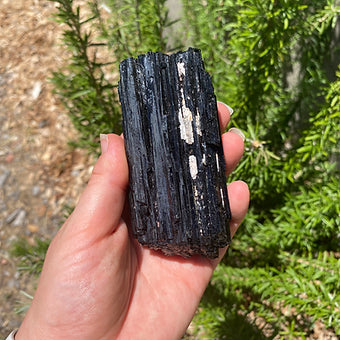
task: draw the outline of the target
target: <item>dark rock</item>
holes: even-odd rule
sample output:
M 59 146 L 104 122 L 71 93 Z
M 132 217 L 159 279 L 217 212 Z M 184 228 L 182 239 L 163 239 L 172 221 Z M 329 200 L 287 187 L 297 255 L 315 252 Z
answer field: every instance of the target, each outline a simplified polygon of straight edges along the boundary
M 229 228 L 230 212 L 227 194 L 224 157 L 221 140 L 216 101 L 210 75 L 205 71 L 200 51 L 194 48 L 187 51 L 169 55 L 158 53 L 148 53 L 135 59 L 129 58 L 123 61 L 120 66 L 119 94 L 123 113 L 123 129 L 130 174 L 130 202 L 132 234 L 143 244 L 153 249 L 159 249 L 168 255 L 180 255 L 186 257 L 196 254 L 201 254 L 210 258 L 218 257 L 218 250 L 230 243 L 230 233 Z
M 27 215 L 26 211 L 22 209 L 20 209 L 20 210 L 12 223 L 13 226 L 20 226 L 24 225 L 26 219 L 26 215 Z
M 20 212 L 22 210 L 19 208 L 17 209 L 16 209 L 11 213 L 7 216 L 6 220 L 6 224 L 7 223 L 9 224 L 13 222 Z

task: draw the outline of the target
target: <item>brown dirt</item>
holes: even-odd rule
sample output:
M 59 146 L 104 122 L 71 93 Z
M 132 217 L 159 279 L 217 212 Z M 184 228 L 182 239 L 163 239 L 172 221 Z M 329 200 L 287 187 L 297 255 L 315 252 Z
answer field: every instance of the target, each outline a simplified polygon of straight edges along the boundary
M 75 149 L 68 146 L 67 142 L 77 136 L 63 108 L 51 91 L 53 87 L 47 78 L 63 64 L 68 52 L 60 45 L 61 27 L 50 19 L 55 7 L 53 2 L 34 0 L 1 0 L 0 5 L 0 188 L 0 339 L 5 338 L 11 330 L 18 327 L 23 317 L 14 311 L 19 305 L 28 304 L 29 300 L 22 292 L 32 295 L 36 285 L 35 278 L 27 274 L 22 275 L 18 270 L 18 264 L 12 259 L 9 252 L 14 241 L 19 238 L 24 238 L 34 245 L 36 238 L 49 239 L 56 233 L 64 218 L 65 206 L 74 206 L 91 172 L 93 162 L 84 150 Z

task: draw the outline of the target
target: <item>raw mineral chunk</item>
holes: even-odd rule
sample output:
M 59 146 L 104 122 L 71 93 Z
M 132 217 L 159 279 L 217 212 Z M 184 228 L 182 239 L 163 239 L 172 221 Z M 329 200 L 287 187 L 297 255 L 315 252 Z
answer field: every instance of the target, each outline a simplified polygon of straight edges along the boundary
M 210 77 L 204 68 L 200 50 L 191 48 L 187 51 L 169 55 L 159 53 L 148 53 L 137 58 L 128 58 L 120 63 L 120 73 L 119 92 L 123 116 L 123 131 L 130 174 L 130 188 L 129 199 L 131 215 L 131 224 L 133 236 L 143 245 L 159 250 L 168 255 L 180 255 L 186 257 L 196 254 L 201 254 L 210 258 L 218 257 L 218 250 L 230 243 L 230 233 L 229 228 L 230 212 L 226 187 L 225 164 L 221 141 L 216 99 Z

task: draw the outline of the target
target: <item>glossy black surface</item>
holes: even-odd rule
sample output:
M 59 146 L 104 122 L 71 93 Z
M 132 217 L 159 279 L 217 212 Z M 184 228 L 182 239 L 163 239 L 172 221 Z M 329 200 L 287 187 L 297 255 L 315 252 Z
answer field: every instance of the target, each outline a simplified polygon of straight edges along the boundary
M 142 244 L 154 249 L 159 249 L 168 255 L 180 255 L 186 257 L 196 254 L 201 254 L 210 258 L 218 257 L 218 249 L 230 243 L 229 221 L 230 215 L 225 176 L 225 165 L 218 119 L 216 99 L 210 76 L 205 70 L 200 51 L 194 48 L 187 51 L 169 55 L 158 53 L 149 53 L 140 56 L 136 59 L 130 58 L 123 61 L 120 66 L 119 94 L 123 112 L 123 129 L 130 174 L 130 192 L 129 196 L 131 215 L 131 225 L 133 234 Z

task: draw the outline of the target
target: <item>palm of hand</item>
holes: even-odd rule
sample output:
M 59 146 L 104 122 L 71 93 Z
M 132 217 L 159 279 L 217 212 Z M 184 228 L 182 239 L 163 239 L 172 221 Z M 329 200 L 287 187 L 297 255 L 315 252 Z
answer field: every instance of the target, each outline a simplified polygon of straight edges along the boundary
M 43 319 L 43 324 L 48 324 L 48 333 L 53 335 L 53 339 L 65 337 L 65 331 L 70 330 L 66 338 L 73 339 L 177 339 L 183 334 L 193 315 L 213 270 L 213 262 L 198 256 L 189 260 L 178 257 L 169 258 L 158 253 L 141 247 L 134 240 L 130 240 L 125 222 L 121 221 L 114 232 L 91 244 L 86 239 L 82 240 L 82 235 L 70 235 L 66 229 L 62 230 L 50 247 L 45 267 L 35 299 L 35 303 L 43 298 L 46 306 L 42 314 L 34 318 Z M 178 318 L 182 320 L 178 327 L 174 326 Z M 73 246 L 76 239 L 79 247 Z M 43 334 L 48 339 L 49 334 Z M 64 249 L 60 250 L 60 243 Z
M 99 158 L 90 181 L 75 210 L 52 242 L 47 254 L 43 270 L 33 302 L 17 335 L 16 339 L 100 339 L 177 339 L 181 337 L 192 318 L 202 295 L 215 267 L 226 251 L 221 251 L 220 258 L 213 261 L 197 255 L 187 260 L 177 257 L 168 257 L 140 246 L 137 242 L 129 237 L 127 225 L 122 218 L 128 181 L 128 172 L 122 138 L 110 134 L 107 151 Z M 247 209 L 249 198 L 247 186 L 242 182 L 235 182 L 228 186 L 232 214 L 231 231 L 233 235 L 243 218 Z M 230 173 L 237 163 L 243 153 L 243 142 L 235 133 L 226 133 L 222 138 L 224 144 L 229 144 L 231 152 L 225 152 L 227 161 L 227 172 Z M 224 129 L 229 119 L 227 112 L 220 105 L 219 110 L 222 129 Z

